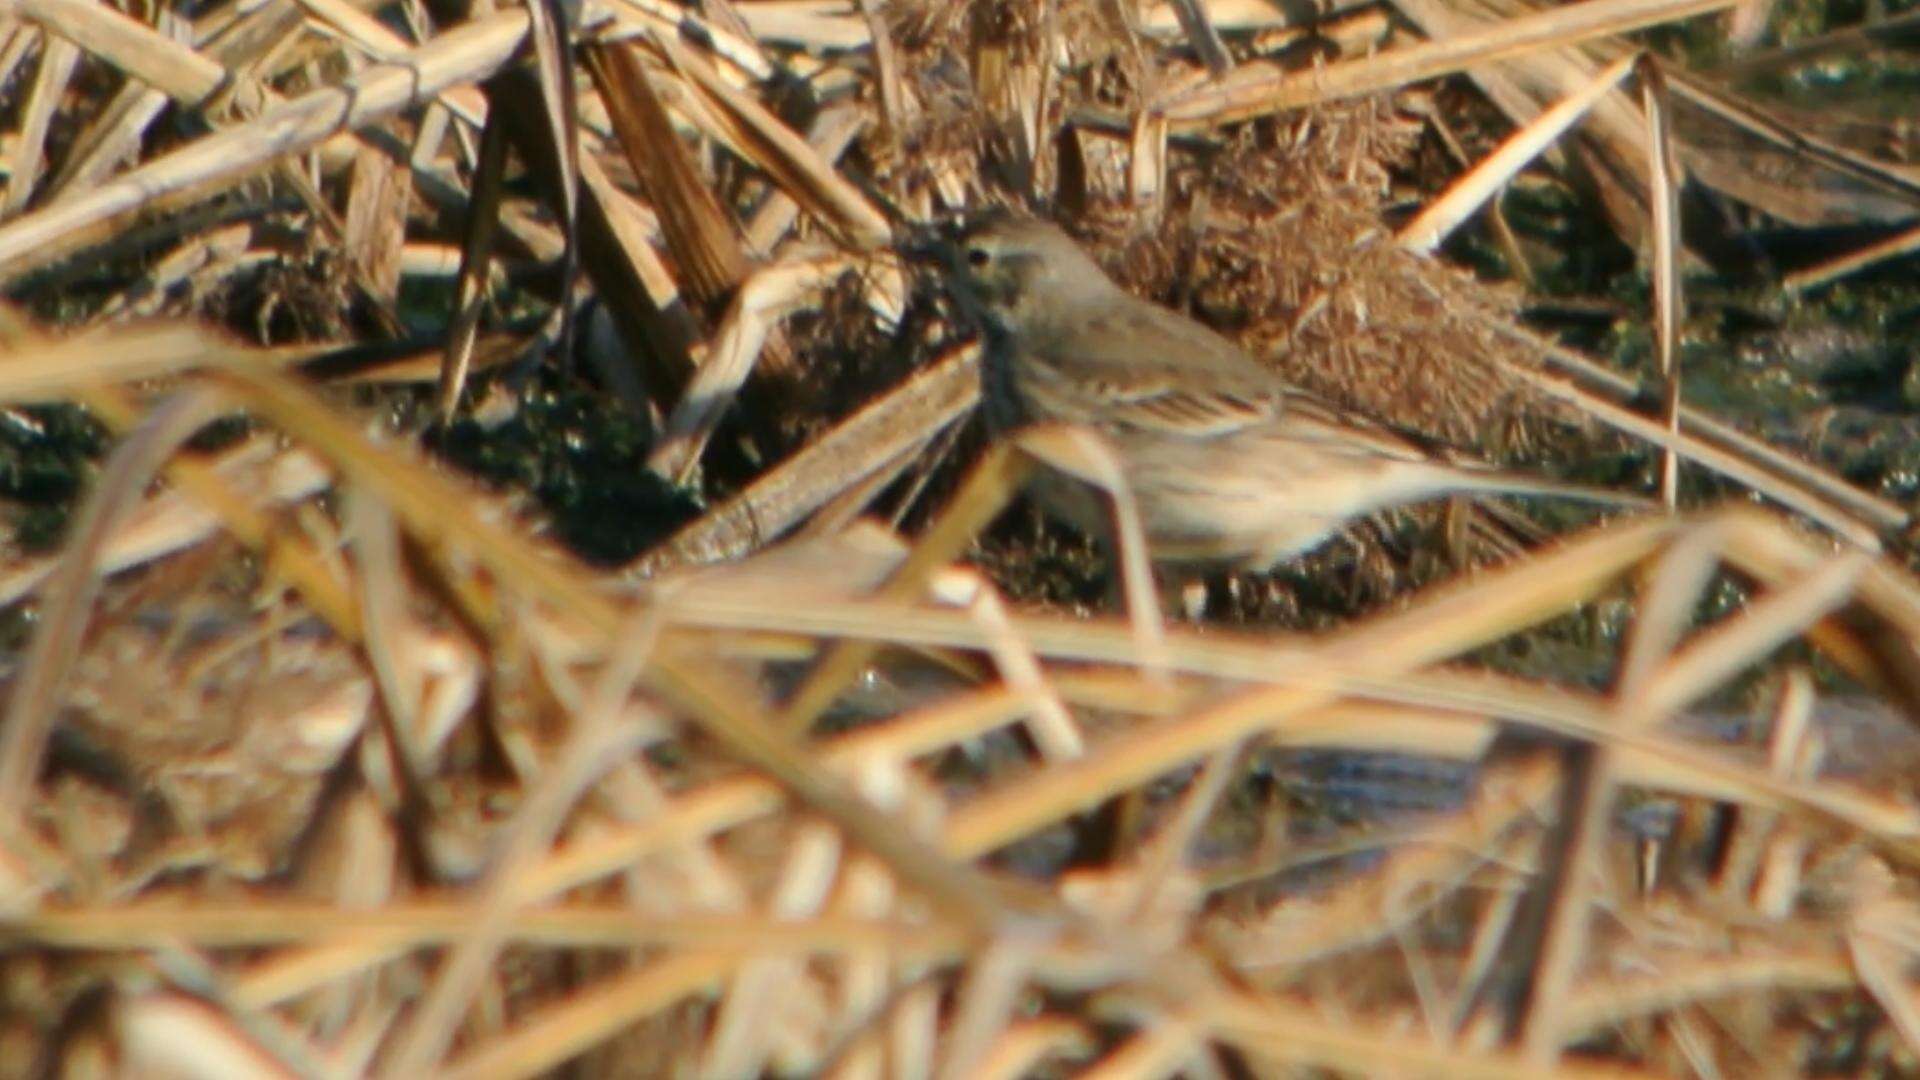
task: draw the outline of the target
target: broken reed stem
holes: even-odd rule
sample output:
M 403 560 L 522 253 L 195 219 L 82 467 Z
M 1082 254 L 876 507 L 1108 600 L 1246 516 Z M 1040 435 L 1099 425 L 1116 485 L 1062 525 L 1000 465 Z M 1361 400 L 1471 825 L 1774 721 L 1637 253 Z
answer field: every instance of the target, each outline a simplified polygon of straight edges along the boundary
M 1643 53 L 1637 67 L 1648 125 L 1650 194 L 1652 210 L 1654 319 L 1656 352 L 1664 387 L 1662 404 L 1664 421 L 1671 441 L 1661 449 L 1660 497 L 1670 511 L 1677 506 L 1679 453 L 1676 444 L 1680 430 L 1681 388 L 1678 348 L 1681 312 L 1679 269 L 1680 228 L 1678 193 L 1681 179 L 1672 143 L 1670 109 L 1665 80 L 1658 60 Z

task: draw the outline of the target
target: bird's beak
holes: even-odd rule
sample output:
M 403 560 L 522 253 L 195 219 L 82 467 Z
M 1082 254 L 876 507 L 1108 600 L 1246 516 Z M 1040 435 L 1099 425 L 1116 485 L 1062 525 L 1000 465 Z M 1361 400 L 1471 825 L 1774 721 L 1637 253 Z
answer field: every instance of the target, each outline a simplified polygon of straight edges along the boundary
M 946 265 L 948 245 L 938 238 L 932 236 L 907 240 L 899 245 L 897 249 L 901 257 L 908 263 L 937 268 Z
M 940 269 L 951 266 L 953 257 L 953 245 L 950 228 L 944 228 L 938 224 L 922 224 L 907 230 L 902 230 L 901 239 L 896 248 L 902 259 L 909 263 Z

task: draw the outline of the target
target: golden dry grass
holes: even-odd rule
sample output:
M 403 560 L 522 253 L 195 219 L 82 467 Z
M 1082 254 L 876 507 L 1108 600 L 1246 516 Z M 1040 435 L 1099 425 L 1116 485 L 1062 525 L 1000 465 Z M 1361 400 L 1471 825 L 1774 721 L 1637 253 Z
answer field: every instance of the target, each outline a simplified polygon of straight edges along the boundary
M 1512 318 L 1519 291 L 1480 284 L 1386 222 L 1412 144 L 1444 116 L 1408 82 L 1462 72 L 1518 126 L 1589 85 L 1592 121 L 1555 139 L 1615 215 L 1653 222 L 1657 339 L 1674 356 L 1683 302 L 1667 172 L 1707 153 L 1647 116 L 1724 91 L 1621 35 L 1727 3 L 1603 0 L 1543 10 L 1424 4 L 1302 28 L 1269 4 L 625 2 L 590 11 L 575 69 L 512 7 L 409 41 L 382 10 L 319 2 L 154 10 L 146 23 L 90 0 L 17 0 L 0 9 L 7 179 L 0 276 L 35 317 L 0 311 L 0 405 L 78 403 L 115 435 L 58 551 L 0 565 L 0 598 L 29 620 L 0 719 L 0 1075 L 1067 1075 L 1697 1075 L 1920 1069 L 1913 979 L 1920 816 L 1911 799 L 1920 582 L 1877 548 L 1907 513 L 1680 401 L 1671 375 L 1645 386 L 1529 335 Z M 1645 442 L 1793 511 L 1729 505 L 1601 522 L 1314 634 L 1163 622 L 1138 547 L 1121 543 L 1122 615 L 1025 607 L 960 558 L 1042 461 L 1098 475 L 1112 464 L 1072 432 L 1031 432 L 944 468 L 977 389 L 976 357 L 887 249 L 900 230 L 988 201 L 1047 208 L 1067 220 L 1133 288 L 1196 311 L 1320 392 L 1446 442 L 1493 456 Z M 529 268 L 560 258 L 568 188 L 578 200 L 578 257 L 622 344 L 592 373 L 609 395 L 658 418 L 646 466 L 668 480 L 704 477 L 713 505 L 621 575 L 589 568 L 514 497 L 485 491 L 332 382 L 438 383 L 442 411 L 487 410 L 475 374 L 515 361 L 523 330 L 493 330 L 479 254 L 520 276 L 503 302 L 560 295 Z M 1319 751 L 1385 753 L 1444 794 L 1421 813 L 1328 813 L 1269 795 L 1275 769 Z M 1491 671 L 1485 658 L 1553 621 L 1598 623 L 1607 683 Z M 439 341 L 342 370 L 341 346 L 404 336 L 403 275 L 453 266 Z M 1897 194 L 1899 169 L 1815 145 L 1812 160 Z M 542 122 L 563 81 L 579 91 L 578 163 Z M 1744 745 L 1707 728 L 1735 686 L 1760 703 Z M 207 451 L 194 438 L 235 413 L 249 426 Z M 270 263 L 286 288 L 248 285 Z

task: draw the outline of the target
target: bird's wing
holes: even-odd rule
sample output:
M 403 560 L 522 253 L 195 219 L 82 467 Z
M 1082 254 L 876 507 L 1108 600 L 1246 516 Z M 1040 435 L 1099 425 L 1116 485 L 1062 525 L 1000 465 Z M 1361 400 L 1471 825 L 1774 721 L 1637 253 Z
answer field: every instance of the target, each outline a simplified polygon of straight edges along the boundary
M 1411 437 L 1385 425 L 1337 408 L 1305 391 L 1290 389 L 1283 401 L 1271 429 L 1276 437 L 1311 443 L 1323 449 L 1408 462 L 1435 462 L 1439 460 L 1434 452 Z
M 1228 339 L 1177 313 L 1143 303 L 1118 315 L 1106 314 L 1050 336 L 1039 358 L 1065 382 L 1100 400 L 1095 414 L 1103 423 L 1194 439 L 1252 433 L 1313 443 L 1325 450 L 1414 461 L 1431 460 L 1432 455 L 1416 443 L 1386 427 L 1346 412 L 1283 380 Z
M 1142 303 L 1137 307 L 1076 321 L 1028 343 L 1048 380 L 1058 380 L 1061 392 L 1086 396 L 1089 416 L 1104 424 L 1196 438 L 1226 434 L 1270 421 L 1277 413 L 1289 388 L 1227 339 L 1179 315 Z

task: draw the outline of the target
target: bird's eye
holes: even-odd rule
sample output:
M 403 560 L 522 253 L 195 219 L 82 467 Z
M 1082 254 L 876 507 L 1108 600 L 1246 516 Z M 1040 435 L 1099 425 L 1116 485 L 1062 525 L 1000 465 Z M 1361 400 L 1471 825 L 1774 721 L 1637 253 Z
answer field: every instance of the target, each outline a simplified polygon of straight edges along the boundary
M 966 253 L 967 260 L 970 265 L 977 268 L 986 266 L 991 260 L 991 253 L 984 247 L 975 246 L 969 248 Z

